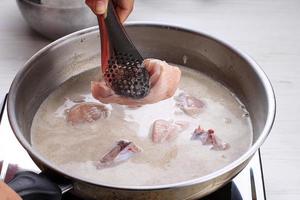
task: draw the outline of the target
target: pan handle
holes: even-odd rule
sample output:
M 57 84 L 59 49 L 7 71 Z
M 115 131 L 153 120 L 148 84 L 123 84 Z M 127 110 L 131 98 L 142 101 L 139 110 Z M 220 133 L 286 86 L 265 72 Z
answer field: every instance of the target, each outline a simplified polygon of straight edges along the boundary
M 50 180 L 43 173 L 39 174 L 29 171 L 21 171 L 23 172 L 18 172 L 16 175 L 8 184 L 12 189 L 20 195 L 23 200 L 38 200 L 36 199 L 45 200 L 61 200 L 63 191 L 62 190 L 59 186 Z

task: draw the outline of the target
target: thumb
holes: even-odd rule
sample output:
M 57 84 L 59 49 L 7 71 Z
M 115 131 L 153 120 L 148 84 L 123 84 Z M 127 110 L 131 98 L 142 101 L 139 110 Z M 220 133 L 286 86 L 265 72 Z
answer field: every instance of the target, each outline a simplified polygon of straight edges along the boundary
M 108 0 L 86 0 L 86 3 L 94 13 L 100 15 L 105 13 L 107 9 L 108 4 Z

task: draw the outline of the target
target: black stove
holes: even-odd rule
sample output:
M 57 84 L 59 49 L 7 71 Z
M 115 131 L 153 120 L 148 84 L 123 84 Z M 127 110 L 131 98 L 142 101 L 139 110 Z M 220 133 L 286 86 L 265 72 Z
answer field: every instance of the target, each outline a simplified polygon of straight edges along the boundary
M 245 169 L 240 173 L 230 182 L 222 188 L 206 197 L 200 199 L 203 200 L 266 200 L 263 175 L 261 158 L 259 149 L 258 152 L 254 155 L 252 159 Z M 31 159 L 27 153 L 19 143 L 15 137 L 13 133 L 9 124 L 6 108 L 6 97 L 0 97 L 0 107 L 1 111 L 0 120 L 0 180 L 1 178 L 7 183 L 19 169 L 24 169 L 36 172 L 40 172 L 40 171 Z M 63 200 L 82 200 L 71 195 L 72 194 L 67 192 L 63 196 Z

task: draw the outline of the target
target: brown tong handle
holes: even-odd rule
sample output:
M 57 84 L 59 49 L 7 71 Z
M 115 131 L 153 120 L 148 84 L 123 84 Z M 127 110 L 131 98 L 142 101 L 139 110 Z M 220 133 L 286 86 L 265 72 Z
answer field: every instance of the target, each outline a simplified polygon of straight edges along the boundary
M 102 73 L 104 74 L 106 69 L 108 68 L 109 64 L 109 62 L 108 64 L 111 54 L 110 46 L 109 42 L 109 38 L 107 28 L 104 19 L 104 15 L 99 15 L 97 16 L 98 20 L 99 28 L 101 40 L 101 63 Z

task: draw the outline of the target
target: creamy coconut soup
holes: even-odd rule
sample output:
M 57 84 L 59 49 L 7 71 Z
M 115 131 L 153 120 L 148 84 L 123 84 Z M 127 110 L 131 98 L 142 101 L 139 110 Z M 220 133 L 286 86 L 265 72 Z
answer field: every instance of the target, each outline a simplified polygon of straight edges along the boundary
M 33 147 L 37 150 L 46 158 L 63 170 L 74 175 L 100 184 L 142 186 L 150 185 L 167 184 L 183 181 L 203 176 L 222 168 L 242 155 L 250 146 L 252 142 L 252 129 L 249 115 L 237 97 L 222 85 L 203 74 L 197 71 L 184 67 L 180 67 L 182 74 L 180 85 L 174 96 L 160 102 L 139 107 L 130 107 L 113 104 L 103 104 L 93 98 L 90 91 L 90 81 L 95 80 L 98 69 L 91 70 L 70 79 L 49 95 L 47 99 L 42 103 L 33 120 L 31 131 L 31 139 Z M 85 115 L 84 110 L 78 110 L 75 106 L 86 103 L 91 114 L 87 116 L 89 120 L 85 121 L 77 120 L 77 115 Z M 76 115 L 69 117 L 71 111 Z

